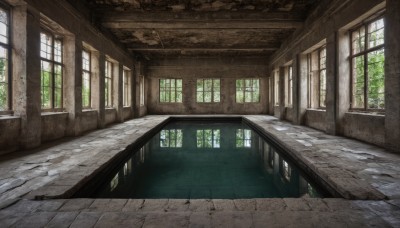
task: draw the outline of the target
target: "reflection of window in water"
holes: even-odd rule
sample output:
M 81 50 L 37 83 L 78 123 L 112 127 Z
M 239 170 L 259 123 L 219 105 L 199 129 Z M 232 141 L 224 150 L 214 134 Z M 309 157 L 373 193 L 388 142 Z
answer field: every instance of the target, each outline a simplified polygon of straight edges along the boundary
M 251 130 L 249 129 L 237 129 L 236 132 L 236 146 L 237 148 L 241 148 L 245 147 L 246 148 L 250 148 L 251 146 Z
M 318 197 L 319 195 L 314 187 L 309 183 L 307 185 L 308 195 L 311 197 Z
M 165 130 L 162 130 L 160 133 L 160 147 L 165 147 L 178 148 L 182 147 L 183 138 L 183 134 L 181 129 L 169 129 Z
M 218 129 L 206 129 L 202 130 L 197 130 L 196 134 L 197 142 L 197 148 L 220 148 L 220 130 Z
M 281 173 L 284 178 L 288 181 L 290 181 L 291 175 L 291 168 L 290 166 L 286 161 L 282 160 L 282 173 Z
M 128 173 L 128 163 L 125 163 L 123 169 L 124 176 L 126 176 Z
M 118 185 L 119 178 L 119 174 L 117 173 L 111 181 L 110 184 L 110 188 L 112 192 Z
M 274 166 L 274 161 L 275 153 L 273 149 L 271 149 L 268 154 L 268 163 L 271 168 L 275 167 Z
M 140 154 L 140 162 L 143 163 L 144 163 L 145 159 L 145 149 L 146 148 L 142 147 L 139 152 Z

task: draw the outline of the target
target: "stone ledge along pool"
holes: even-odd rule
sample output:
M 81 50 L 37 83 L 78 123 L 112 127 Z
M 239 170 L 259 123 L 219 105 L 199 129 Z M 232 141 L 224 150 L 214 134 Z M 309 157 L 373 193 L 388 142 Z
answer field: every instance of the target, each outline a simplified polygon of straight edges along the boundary
M 247 125 L 239 121 L 190 121 L 183 120 L 179 121 L 172 121 L 166 125 L 139 149 L 132 152 L 105 176 L 96 178 L 96 182 L 76 193 L 74 197 L 103 198 L 129 198 L 152 199 L 170 198 L 181 199 L 227 199 L 270 198 L 329 197 L 328 193 L 299 170 L 291 160 L 286 158 L 276 149 Z

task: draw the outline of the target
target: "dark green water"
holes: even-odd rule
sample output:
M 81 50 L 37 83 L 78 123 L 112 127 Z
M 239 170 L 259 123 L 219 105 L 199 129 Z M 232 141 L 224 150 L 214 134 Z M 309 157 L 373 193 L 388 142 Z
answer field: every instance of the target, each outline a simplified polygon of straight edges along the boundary
M 103 185 L 91 197 L 102 198 L 170 198 L 193 199 L 203 198 L 208 199 L 266 198 L 283 197 L 319 197 L 323 195 L 297 171 L 297 168 L 288 162 L 273 148 L 245 124 L 228 122 L 215 123 L 194 121 L 190 122 L 183 121 L 170 123 L 157 134 L 144 146 L 133 154 L 120 168 L 107 178 Z

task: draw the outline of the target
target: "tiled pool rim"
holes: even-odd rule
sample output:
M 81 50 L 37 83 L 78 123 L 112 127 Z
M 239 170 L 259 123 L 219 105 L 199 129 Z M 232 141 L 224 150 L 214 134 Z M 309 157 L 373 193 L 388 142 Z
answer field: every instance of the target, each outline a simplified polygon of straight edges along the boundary
M 103 172 L 108 167 L 125 156 L 125 152 L 134 149 L 145 141 L 150 136 L 159 130 L 169 122 L 177 119 L 182 120 L 221 119 L 225 120 L 240 119 L 251 127 L 259 134 L 263 137 L 267 138 L 290 159 L 294 160 L 299 167 L 310 177 L 330 192 L 333 197 L 342 197 L 346 199 L 354 199 L 361 200 L 363 199 L 376 200 L 386 199 L 387 197 L 368 184 L 367 182 L 354 176 L 350 176 L 344 171 L 338 169 L 331 173 L 323 173 L 319 172 L 318 168 L 320 164 L 315 164 L 310 161 L 300 153 L 308 150 L 307 146 L 301 146 L 299 143 L 278 130 L 263 126 L 263 123 L 254 119 L 250 116 L 243 116 L 239 115 L 235 116 L 199 116 L 166 116 L 164 120 L 157 124 L 153 128 L 143 131 L 142 135 L 136 138 L 131 138 L 116 146 L 112 151 L 107 147 L 108 153 L 102 153 L 101 157 L 96 158 L 94 164 L 89 161 L 84 161 L 75 168 L 66 172 L 53 181 L 27 195 L 28 198 L 41 199 L 54 199 L 69 198 L 73 196 L 78 189 L 79 189 L 99 173 Z

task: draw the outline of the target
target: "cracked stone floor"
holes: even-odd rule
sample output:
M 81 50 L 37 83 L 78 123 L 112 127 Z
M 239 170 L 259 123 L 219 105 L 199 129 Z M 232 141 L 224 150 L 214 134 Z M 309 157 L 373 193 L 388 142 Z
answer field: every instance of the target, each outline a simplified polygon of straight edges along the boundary
M 147 116 L 111 126 L 105 129 L 95 131 L 78 138 L 70 138 L 47 144 L 35 150 L 18 152 L 7 155 L 0 156 L 0 227 L 120 227 L 124 226 L 137 227 L 324 227 L 400 227 L 400 155 L 392 154 L 378 147 L 347 138 L 327 135 L 317 130 L 280 121 L 273 117 L 261 115 L 244 116 L 245 121 L 274 140 L 280 141 L 287 153 L 299 162 L 299 166 L 314 173 L 316 178 L 327 184 L 342 197 L 319 199 L 306 198 L 213 200 L 165 199 L 156 200 L 140 199 L 49 199 L 53 198 L 66 198 L 70 193 L 103 167 L 130 145 L 152 129 L 167 120 L 170 116 Z M 33 200 L 38 197 L 45 200 Z

